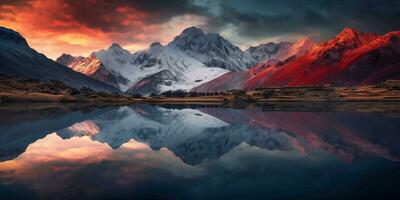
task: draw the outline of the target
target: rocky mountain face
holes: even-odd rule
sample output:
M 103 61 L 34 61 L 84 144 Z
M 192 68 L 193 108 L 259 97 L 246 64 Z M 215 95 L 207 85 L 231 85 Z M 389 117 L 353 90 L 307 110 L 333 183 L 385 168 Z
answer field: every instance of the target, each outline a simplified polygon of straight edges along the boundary
M 60 81 L 69 86 L 79 89 L 83 87 L 89 87 L 96 91 L 113 92 L 120 92 L 117 88 L 108 85 L 79 73 L 52 60 L 30 48 L 25 39 L 18 33 L 12 30 L 0 26 L 0 74 L 12 75 L 27 78 L 36 79 L 46 81 L 55 80 Z M 64 56 L 63 62 L 72 62 Z
M 353 29 L 345 28 L 342 32 L 332 39 L 324 43 L 316 45 L 306 40 L 296 42 L 305 48 L 293 48 L 298 50 L 289 52 L 298 52 L 289 57 L 285 56 L 286 60 L 274 63 L 267 62 L 261 63 L 245 71 L 240 73 L 241 80 L 236 80 L 234 85 L 229 78 L 239 76 L 240 75 L 221 76 L 207 83 L 201 85 L 193 89 L 193 91 L 217 91 L 223 89 L 237 89 L 252 90 L 258 88 L 269 87 L 292 86 L 315 86 L 328 84 L 338 86 L 346 86 L 376 84 L 388 79 L 400 79 L 400 32 L 391 32 L 381 36 L 371 33 L 363 33 Z

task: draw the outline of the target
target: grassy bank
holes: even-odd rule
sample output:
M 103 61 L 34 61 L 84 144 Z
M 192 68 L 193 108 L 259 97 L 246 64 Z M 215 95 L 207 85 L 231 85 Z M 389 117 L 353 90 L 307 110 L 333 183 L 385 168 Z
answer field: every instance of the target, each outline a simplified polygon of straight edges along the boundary
M 62 82 L 53 81 L 45 82 L 8 76 L 0 76 L 0 102 L 99 102 L 107 102 L 138 103 L 171 104 L 227 104 L 230 102 L 259 102 L 263 103 L 272 102 L 400 102 L 400 92 L 399 88 L 395 88 L 383 86 L 334 87 L 325 86 L 321 87 L 292 87 L 270 88 L 259 89 L 254 91 L 244 91 L 234 90 L 221 92 L 207 93 L 202 93 L 178 91 L 171 91 L 165 92 L 159 95 L 154 94 L 148 97 L 143 97 L 139 95 L 129 95 L 118 93 L 113 94 L 101 92 L 96 92 L 88 88 L 82 88 L 79 90 L 65 86 Z

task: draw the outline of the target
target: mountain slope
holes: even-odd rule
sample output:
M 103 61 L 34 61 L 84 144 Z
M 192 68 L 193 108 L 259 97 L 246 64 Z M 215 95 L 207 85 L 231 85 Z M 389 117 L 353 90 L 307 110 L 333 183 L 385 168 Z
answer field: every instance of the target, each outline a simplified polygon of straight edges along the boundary
M 318 45 L 305 55 L 282 66 L 274 66 L 254 76 L 248 80 L 246 89 L 254 89 L 258 87 L 279 86 L 305 86 L 329 84 L 334 85 L 348 86 L 362 84 L 377 84 L 386 79 L 393 78 L 398 78 L 400 74 L 400 51 L 399 32 L 392 32 L 383 36 L 379 36 L 369 33 L 362 33 L 355 30 L 347 28 L 342 31 L 339 35 L 325 43 Z
M 288 58 L 282 62 L 272 63 L 261 63 L 247 70 L 247 79 L 242 79 L 241 84 L 230 85 L 231 81 L 220 77 L 210 82 L 193 89 L 196 91 L 204 91 L 205 89 L 218 90 L 222 88 L 227 89 L 240 89 L 253 90 L 257 88 L 270 87 L 293 86 L 312 86 L 328 84 L 338 86 L 347 86 L 373 84 L 377 84 L 388 79 L 400 79 L 400 32 L 391 32 L 381 36 L 371 33 L 363 33 L 353 29 L 345 28 L 342 32 L 332 39 L 324 43 L 313 45 L 311 49 L 307 51 L 298 51 L 305 53 Z M 211 87 L 218 82 L 219 87 Z
M 62 65 L 55 62 L 41 54 L 30 48 L 25 39 L 18 33 L 12 30 L 0 26 L 0 73 L 5 74 L 19 76 L 25 78 L 29 78 L 43 80 L 58 80 L 69 86 L 76 88 L 89 87 L 96 91 L 115 92 L 119 92 L 119 90 L 115 88 L 76 72 Z

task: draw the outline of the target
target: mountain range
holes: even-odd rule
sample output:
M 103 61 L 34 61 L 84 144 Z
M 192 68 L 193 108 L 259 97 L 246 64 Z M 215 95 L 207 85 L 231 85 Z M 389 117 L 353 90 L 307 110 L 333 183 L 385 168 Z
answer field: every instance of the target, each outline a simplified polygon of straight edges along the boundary
M 119 88 L 123 91 L 129 94 L 137 94 L 148 95 L 152 93 L 159 93 L 170 90 L 190 90 L 195 87 L 208 82 L 222 75 L 232 73 L 240 73 L 244 71 L 249 67 L 261 62 L 276 63 L 294 56 L 298 56 L 303 54 L 316 45 L 310 38 L 304 38 L 294 43 L 286 42 L 261 44 L 243 51 L 216 33 L 204 33 L 201 29 L 194 27 L 189 27 L 176 37 L 168 44 L 164 46 L 157 42 L 152 43 L 147 49 L 132 54 L 117 44 L 113 44 L 106 50 L 101 50 L 97 52 L 93 52 L 89 57 L 74 57 L 70 55 L 64 54 L 57 59 L 57 62 L 103 82 Z
M 365 33 L 349 28 L 345 28 L 341 33 L 326 42 L 315 45 L 307 45 L 304 51 L 279 62 L 264 61 L 244 71 L 227 73 L 209 82 L 194 88 L 192 91 L 205 92 L 209 92 L 232 89 L 253 90 L 258 88 L 273 87 L 318 86 L 322 85 L 343 86 L 350 86 L 378 84 L 384 80 L 400 78 L 400 32 L 394 31 L 383 35 L 379 35 L 372 33 Z
M 400 32 L 393 31 L 383 35 L 379 35 L 372 33 L 364 33 L 350 28 L 346 28 L 334 38 L 318 44 L 307 37 L 294 42 L 285 42 L 260 44 L 243 51 L 216 33 L 206 33 L 195 27 L 189 27 L 165 46 L 156 41 L 145 49 L 132 54 L 117 44 L 112 44 L 109 48 L 91 53 L 88 57 L 76 56 L 62 54 L 55 62 L 32 49 L 21 35 L 14 31 L 6 28 L 0 28 L 0 73 L 42 80 L 58 80 L 63 82 L 67 85 L 75 88 L 88 87 L 97 91 L 114 92 L 125 92 L 129 94 L 137 94 L 148 95 L 152 93 L 159 93 L 170 90 L 181 90 L 203 92 L 211 92 L 234 89 L 249 90 L 267 87 L 298 86 L 315 86 L 322 85 L 347 86 L 377 84 L 388 79 L 400 79 Z
M 93 52 L 89 57 L 74 57 L 70 55 L 64 54 L 57 59 L 57 62 L 96 79 L 117 87 L 130 94 L 137 93 L 145 95 L 152 93 L 158 93 L 169 90 L 189 90 L 194 87 L 211 80 L 221 75 L 231 71 L 241 71 L 256 63 L 254 59 L 249 54 L 244 52 L 219 35 L 214 33 L 204 33 L 202 30 L 195 27 L 189 27 L 165 46 L 157 42 L 152 43 L 147 49 L 139 51 L 133 54 L 116 44 L 111 45 L 107 50 L 101 50 L 97 52 Z

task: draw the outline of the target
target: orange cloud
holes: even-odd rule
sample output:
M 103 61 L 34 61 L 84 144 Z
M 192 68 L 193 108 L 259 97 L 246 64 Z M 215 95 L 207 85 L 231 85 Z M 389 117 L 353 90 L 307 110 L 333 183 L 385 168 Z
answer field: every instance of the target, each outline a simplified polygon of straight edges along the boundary
M 86 56 L 95 51 L 106 48 L 115 42 L 127 47 L 131 51 L 136 51 L 148 47 L 153 41 L 159 41 L 163 43 L 167 43 L 184 28 L 191 25 L 200 25 L 204 20 L 199 17 L 187 15 L 175 17 L 172 15 L 167 17 L 161 16 L 161 12 L 157 11 L 152 12 L 137 8 L 133 4 L 121 3 L 111 3 L 107 1 L 82 1 L 56 0 L 51 1 L 31 0 L 23 3 L 11 5 L 0 5 L 0 25 L 10 28 L 15 30 L 25 37 L 31 47 L 51 58 L 54 59 L 63 53 L 67 53 Z M 163 17 L 168 19 L 162 20 Z

